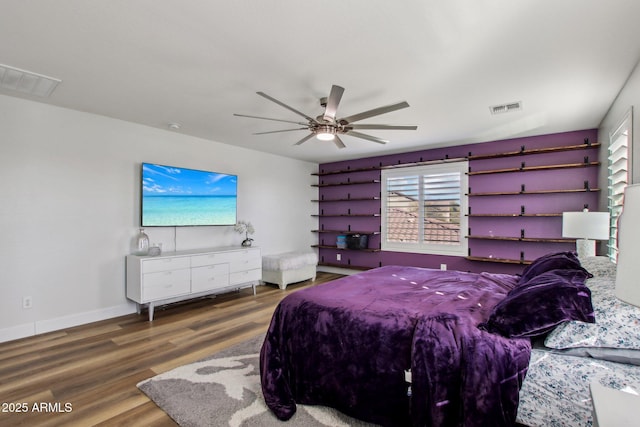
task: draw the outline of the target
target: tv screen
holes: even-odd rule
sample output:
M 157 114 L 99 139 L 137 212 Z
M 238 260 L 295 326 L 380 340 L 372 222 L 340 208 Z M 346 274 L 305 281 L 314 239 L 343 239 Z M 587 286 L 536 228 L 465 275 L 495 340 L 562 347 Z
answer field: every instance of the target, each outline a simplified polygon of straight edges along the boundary
M 189 226 L 232 225 L 236 224 L 237 200 L 237 176 L 228 174 L 147 163 L 142 163 L 141 181 L 142 185 L 141 222 L 142 227 L 157 226 Z

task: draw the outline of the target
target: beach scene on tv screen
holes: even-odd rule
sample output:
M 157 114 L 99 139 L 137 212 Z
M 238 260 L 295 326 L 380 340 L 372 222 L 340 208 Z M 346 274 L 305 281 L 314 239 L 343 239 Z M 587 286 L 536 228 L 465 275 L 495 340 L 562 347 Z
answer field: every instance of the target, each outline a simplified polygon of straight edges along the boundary
M 181 226 L 204 225 L 231 225 L 236 223 L 237 193 L 237 177 L 233 175 L 168 166 L 143 163 L 142 168 L 142 226 Z

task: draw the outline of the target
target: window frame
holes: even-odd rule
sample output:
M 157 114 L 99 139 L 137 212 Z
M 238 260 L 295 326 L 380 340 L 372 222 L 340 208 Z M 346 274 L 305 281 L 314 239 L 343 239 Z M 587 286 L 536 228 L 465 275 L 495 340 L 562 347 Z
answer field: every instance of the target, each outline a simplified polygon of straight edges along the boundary
M 468 199 L 468 160 L 441 162 L 432 164 L 406 167 L 397 167 L 381 170 L 381 247 L 382 251 L 402 252 L 437 255 L 459 256 L 463 257 L 468 255 Z M 388 233 L 387 216 L 388 193 L 387 189 L 388 179 L 406 176 L 411 177 L 420 176 L 419 183 L 423 182 L 422 176 L 445 173 L 460 173 L 460 234 L 459 244 L 442 244 L 423 242 L 424 232 L 423 226 L 424 222 L 423 201 L 422 195 L 419 199 L 419 213 L 418 242 L 389 242 L 387 238 Z
M 607 149 L 607 158 L 608 162 L 607 173 L 607 184 L 608 188 L 607 203 L 607 208 L 610 215 L 610 235 L 607 247 L 607 253 L 609 258 L 615 263 L 617 262 L 618 246 L 617 225 L 620 214 L 622 210 L 624 186 L 631 184 L 632 162 L 632 147 L 633 107 L 624 116 L 620 122 L 609 135 L 609 143 Z M 622 169 L 613 170 L 614 160 L 613 162 L 614 151 L 616 152 L 621 148 L 626 149 L 626 180 L 621 189 L 619 178 L 614 184 L 614 175 L 617 175 Z M 621 138 L 627 138 L 623 142 Z

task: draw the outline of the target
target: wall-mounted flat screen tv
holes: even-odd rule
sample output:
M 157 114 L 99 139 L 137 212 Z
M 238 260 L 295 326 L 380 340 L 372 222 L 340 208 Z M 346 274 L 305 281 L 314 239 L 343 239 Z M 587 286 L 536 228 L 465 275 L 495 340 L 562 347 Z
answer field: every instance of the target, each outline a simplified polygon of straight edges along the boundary
M 142 191 L 141 218 L 142 227 L 161 226 L 192 226 L 235 225 L 237 217 L 237 176 L 228 174 L 147 163 L 142 163 L 141 182 Z

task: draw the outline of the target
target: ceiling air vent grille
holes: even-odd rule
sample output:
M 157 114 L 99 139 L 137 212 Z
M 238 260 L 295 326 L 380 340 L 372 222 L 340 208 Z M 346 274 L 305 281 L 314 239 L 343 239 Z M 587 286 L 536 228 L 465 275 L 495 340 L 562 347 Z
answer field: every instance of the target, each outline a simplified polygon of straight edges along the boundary
M 0 89 L 5 89 L 42 97 L 49 97 L 53 91 L 62 80 L 1 64 L 0 65 Z
M 522 104 L 519 100 L 518 102 L 504 103 L 506 104 L 497 105 L 489 107 L 490 108 L 491 114 L 501 114 L 505 113 L 518 111 L 522 110 Z

